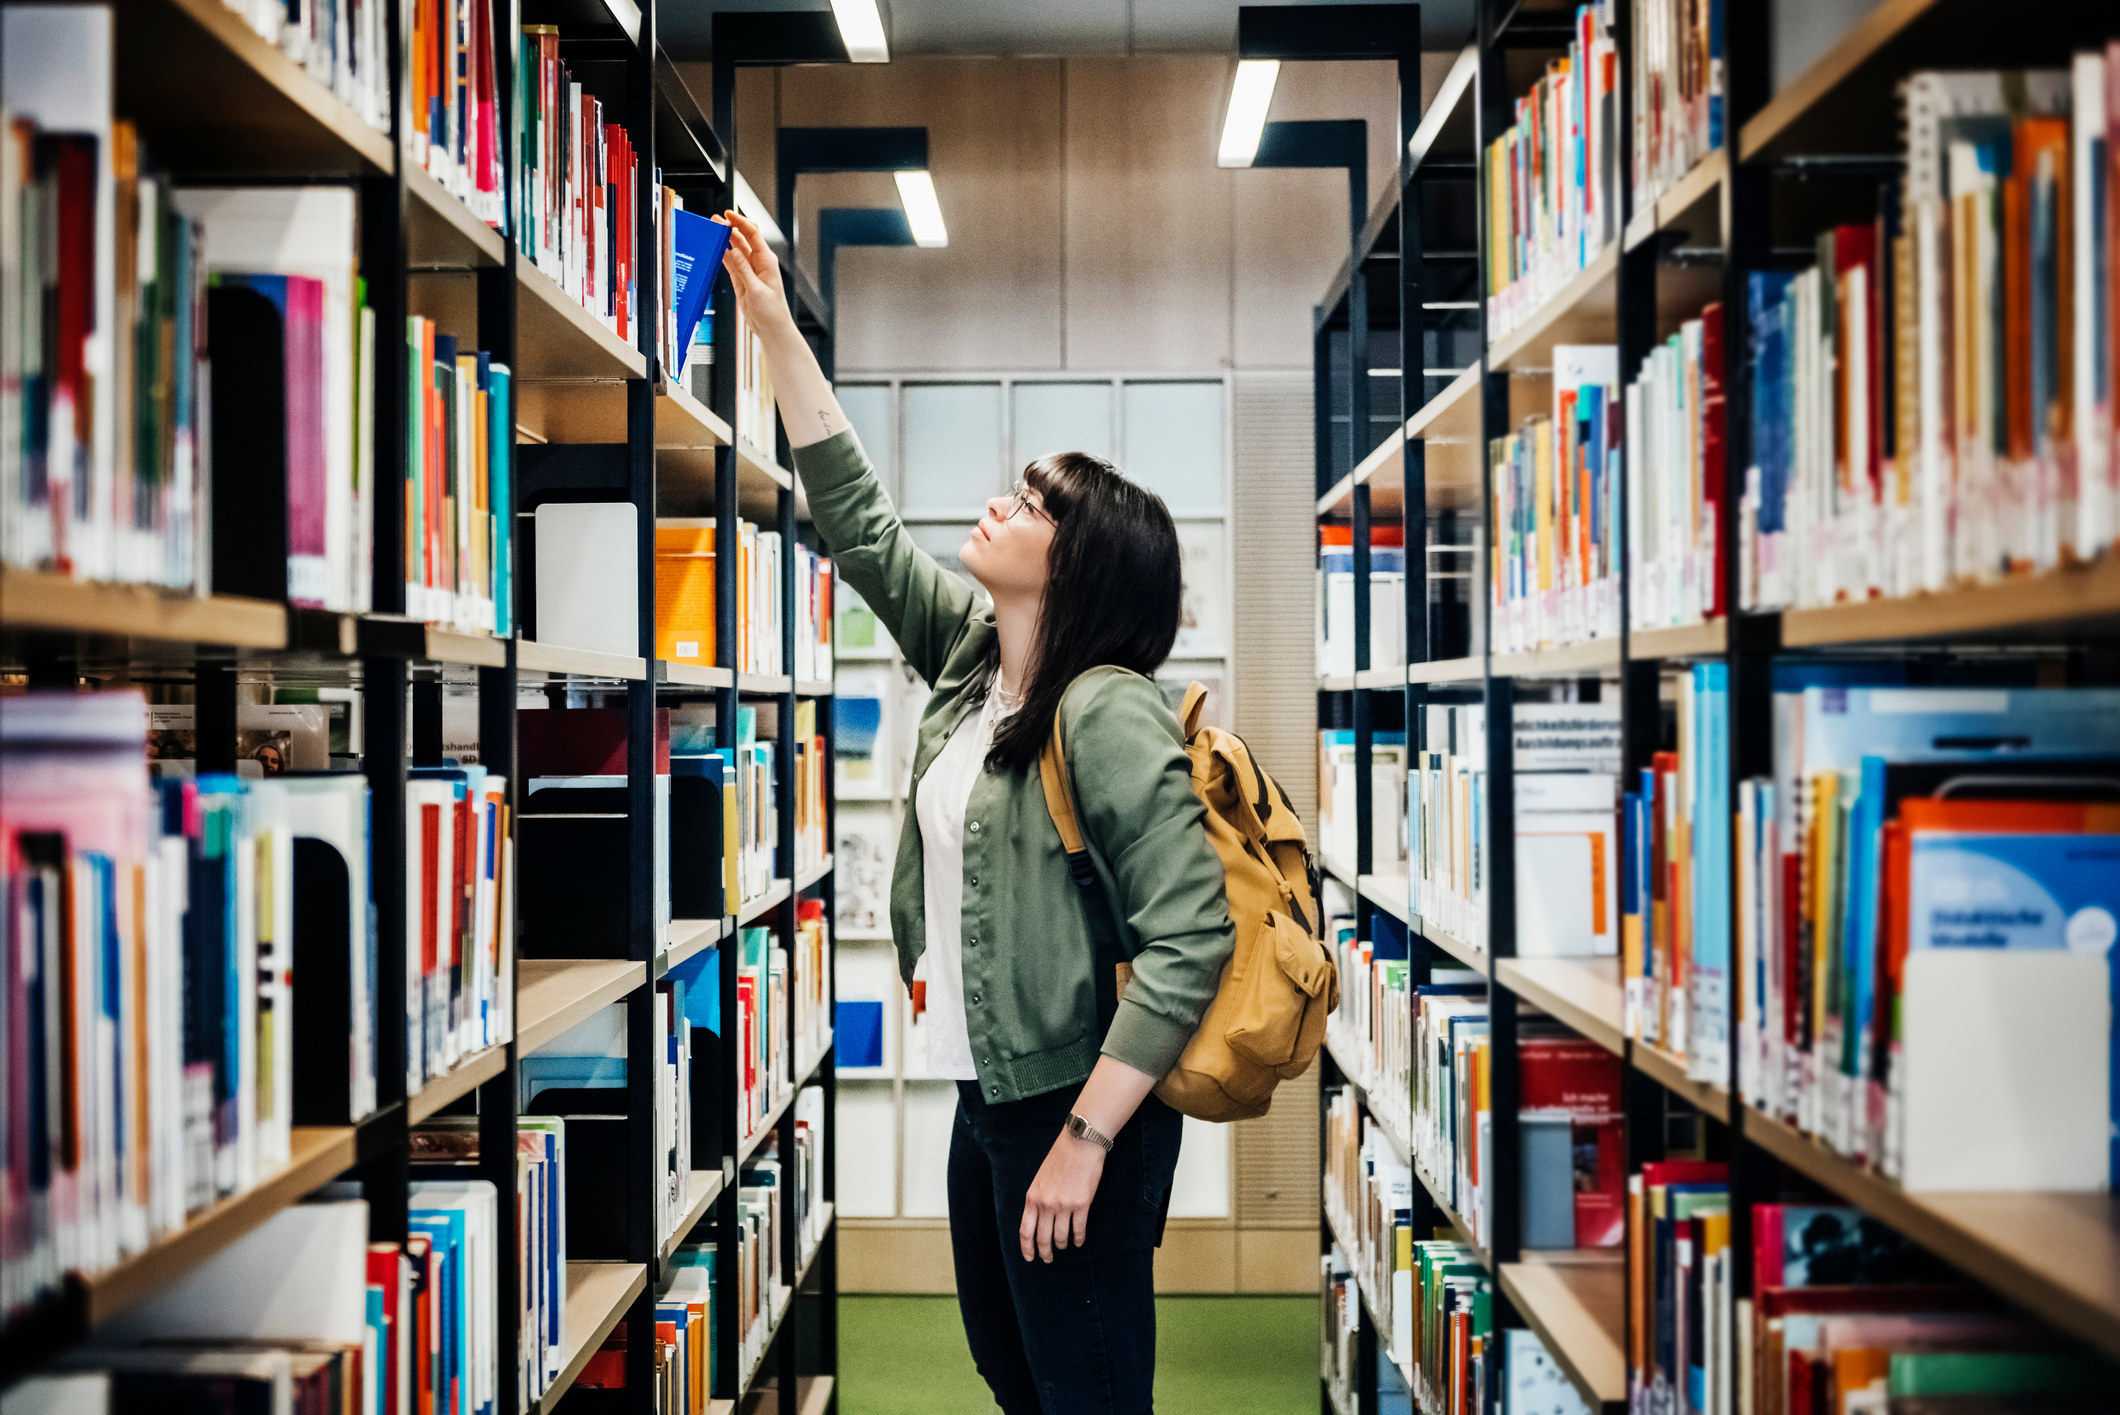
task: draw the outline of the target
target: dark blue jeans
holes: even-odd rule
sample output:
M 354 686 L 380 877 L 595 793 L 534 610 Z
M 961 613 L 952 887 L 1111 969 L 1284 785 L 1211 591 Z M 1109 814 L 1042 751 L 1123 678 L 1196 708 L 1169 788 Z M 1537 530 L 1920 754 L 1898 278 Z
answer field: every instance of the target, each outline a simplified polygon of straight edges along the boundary
M 1053 1263 L 1022 1259 L 1019 1235 L 1026 1193 L 1064 1124 L 1080 1088 L 1069 1087 L 1012 1103 L 987 1104 L 974 1083 L 961 1081 L 947 1175 L 956 1288 L 971 1354 L 1005 1415 L 1149 1415 L 1153 1408 L 1155 1329 L 1153 1260 L 1182 1137 L 1182 1117 L 1151 1095 L 1121 1132 L 1106 1164 L 1089 1214 L 1086 1245 L 1056 1251 Z

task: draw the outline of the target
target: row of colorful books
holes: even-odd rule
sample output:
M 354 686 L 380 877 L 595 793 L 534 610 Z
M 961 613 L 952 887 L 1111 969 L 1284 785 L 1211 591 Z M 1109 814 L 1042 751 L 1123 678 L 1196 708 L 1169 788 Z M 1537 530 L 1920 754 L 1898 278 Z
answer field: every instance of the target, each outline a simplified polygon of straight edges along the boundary
M 1754 456 L 1746 478 L 1742 545 L 1745 607 L 1771 608 L 1903 595 L 2053 568 L 2106 555 L 2120 531 L 2120 456 L 2115 453 L 2115 369 L 2107 349 L 2115 307 L 2111 271 L 2120 218 L 2109 195 L 2119 154 L 2120 46 L 2076 54 L 2069 69 L 1913 73 L 1901 87 L 1906 175 L 1882 185 L 1876 219 L 1825 232 L 1810 270 L 1750 276 Z
M 1530 93 L 1515 100 L 1514 124 L 1490 142 L 1483 156 L 1486 218 L 1483 239 L 1489 338 L 1500 338 L 1519 326 L 1552 294 L 1606 249 L 1620 234 L 1622 115 L 1619 105 L 1619 54 L 1613 37 L 1613 0 L 1578 6 L 1565 54 L 1551 60 Z
M 2109 920 L 2120 910 L 2120 755 L 2120 690 L 2030 687 L 2031 674 L 1970 670 L 1958 678 L 1915 688 L 1905 663 L 1830 665 L 1776 663 L 1773 684 L 1780 743 L 1773 777 L 1744 781 L 1737 806 L 1738 1025 L 1741 1093 L 1752 1103 L 1914 1190 L 2107 1190 L 2120 1175 L 2113 1136 L 2120 1061 L 2113 1026 L 2114 967 Z M 1966 1133 L 1988 1135 L 1993 1143 L 1965 1146 Z
M 506 636 L 512 632 L 514 404 L 511 370 L 482 351 L 460 353 L 457 342 L 424 317 L 407 319 L 408 360 L 415 374 L 404 479 L 406 610 L 411 617 L 476 632 Z
M 1629 1409 L 1637 1415 L 1709 1415 L 1732 1406 L 1772 1415 L 1869 1409 L 1916 1415 L 1990 1415 L 2025 1409 L 2064 1415 L 2109 1405 L 2112 1371 L 1954 1276 L 1875 1219 L 1836 1204 L 1756 1203 L 1749 1211 L 1752 1282 L 1739 1286 L 1727 1163 L 1675 1159 L 1647 1164 L 1629 1180 Z
M 1523 702 L 1512 708 L 1518 956 L 1530 957 L 1597 957 L 1617 954 L 1620 935 L 1615 862 L 1618 843 L 1613 813 L 1619 757 L 1619 711 L 1614 703 Z M 1487 730 L 1483 704 L 1428 704 L 1422 710 L 1425 749 L 1416 753 L 1405 814 L 1412 909 L 1424 924 L 1475 947 L 1485 947 L 1488 851 L 1486 790 Z
M 1408 996 L 1409 942 L 1403 923 L 1383 913 L 1372 914 L 1372 938 L 1358 939 L 1352 896 L 1337 880 L 1325 880 L 1326 939 L 1334 951 L 1340 982 L 1340 1006 L 1328 1019 L 1327 1040 L 1336 1061 L 1367 1093 L 1371 1111 L 1386 1115 L 1403 1136 L 1411 1130 L 1406 1101 L 1410 1073 L 1411 1013 Z
M 112 16 L 100 6 L 9 7 L 1 21 L 10 53 L 7 135 L 1 144 L 0 321 L 15 332 L 0 354 L 0 562 L 75 576 L 253 595 L 342 611 L 366 609 L 375 452 L 369 432 L 376 331 L 355 258 L 355 192 L 349 187 L 178 188 L 157 174 L 130 126 L 111 117 Z
M 228 0 L 228 8 L 241 16 L 260 37 L 273 44 L 354 109 L 367 124 L 385 133 L 390 129 L 390 88 L 387 8 L 370 0 L 336 0 L 327 4 L 292 8 L 277 0 Z
M 1630 627 L 1637 630 L 1696 623 L 1725 613 L 1722 515 L 1727 505 L 1723 368 L 1725 331 L 1722 305 L 1714 302 L 1648 353 L 1626 394 Z
M 1378 1325 L 1378 1341 L 1403 1365 L 1409 1358 L 1413 1322 L 1412 1251 L 1413 1176 L 1404 1154 L 1376 1120 L 1364 1112 L 1356 1089 L 1344 1087 L 1327 1094 L 1325 1117 L 1325 1202 L 1328 1219 Z
M 1728 1016 L 1731 978 L 1732 845 L 1729 829 L 1730 708 L 1727 664 L 1707 661 L 1676 675 L 1676 750 L 1658 752 L 1622 800 L 1621 887 L 1623 1024 L 1626 1033 L 1685 1061 L 1690 1077 L 1720 1085 L 1727 1082 L 1730 1052 Z
M 656 525 L 657 655 L 669 661 L 712 666 L 718 662 L 716 565 L 720 549 L 715 518 L 658 518 Z M 762 531 L 754 522 L 741 521 L 737 530 L 737 671 L 774 675 L 789 671 L 782 641 L 789 617 L 780 592 L 788 553 L 779 531 Z M 832 562 L 801 542 L 793 547 L 795 637 L 793 675 L 806 680 L 832 677 Z
M 625 129 L 561 59 L 559 27 L 533 24 L 522 28 L 514 72 L 513 150 L 518 160 L 514 209 L 519 213 L 518 250 L 603 325 L 629 344 L 637 342 L 637 301 L 639 162 Z
M 55 1290 L 65 1273 L 102 1271 L 184 1224 L 188 1215 L 267 1179 L 288 1161 L 294 1124 L 347 1124 L 376 1109 L 377 959 L 369 906 L 369 786 L 360 774 L 321 771 L 269 776 L 191 774 L 189 728 L 156 731 L 159 780 L 149 777 L 150 713 L 138 693 L 26 694 L 0 701 L 0 733 L 10 757 L 0 823 L 10 928 L 0 1014 L 11 1059 L 3 1102 L 9 1135 L 0 1306 L 18 1314 Z M 474 768 L 417 768 L 407 788 L 406 1032 L 408 1093 L 511 1034 L 513 991 L 505 782 Z M 284 727 L 247 729 L 259 742 L 245 766 L 298 767 Z
M 405 45 L 409 159 L 433 176 L 480 220 L 497 230 L 506 228 L 494 12 L 490 0 L 414 0 Z M 382 9 L 371 0 L 349 0 L 357 8 Z
M 8 1405 L 65 1415 L 126 1415 L 173 1410 L 371 1411 L 381 1415 L 478 1415 L 493 1408 L 499 1382 L 494 1341 L 504 1304 L 497 1285 L 498 1201 L 493 1184 L 477 1178 L 413 1181 L 403 1242 L 369 1242 L 369 1207 L 354 1184 L 331 1183 L 309 1201 L 286 1209 L 98 1330 L 89 1343 L 60 1351 L 48 1369 L 8 1389 Z
M 1550 415 L 1528 419 L 1520 429 L 1490 443 L 1491 643 L 1495 652 L 1517 652 L 1617 635 L 1619 628 L 1619 524 L 1622 422 L 1631 433 L 1635 422 L 1617 416 L 1617 347 L 1608 345 L 1559 345 L 1552 352 L 1553 403 Z
M 1724 0 L 1632 0 L 1630 20 L 1631 199 L 1636 214 L 1651 208 L 1658 195 L 1678 182 L 1725 141 Z

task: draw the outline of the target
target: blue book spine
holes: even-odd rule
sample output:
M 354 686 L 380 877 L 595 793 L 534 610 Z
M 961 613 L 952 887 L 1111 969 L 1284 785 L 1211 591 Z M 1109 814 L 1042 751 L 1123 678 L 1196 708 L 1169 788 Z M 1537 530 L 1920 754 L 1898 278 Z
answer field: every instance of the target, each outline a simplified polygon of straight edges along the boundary
M 504 637 L 513 633 L 515 621 L 512 612 L 515 513 L 513 502 L 513 469 L 514 421 L 512 411 L 512 371 L 509 366 L 495 363 L 489 366 L 489 495 L 492 513 L 494 633 Z

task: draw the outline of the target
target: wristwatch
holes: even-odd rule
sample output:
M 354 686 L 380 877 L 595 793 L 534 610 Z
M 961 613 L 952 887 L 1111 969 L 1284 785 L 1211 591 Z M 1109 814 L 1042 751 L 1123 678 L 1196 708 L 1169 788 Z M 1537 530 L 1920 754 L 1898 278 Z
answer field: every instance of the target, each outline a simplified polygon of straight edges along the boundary
M 1070 1113 L 1065 1127 L 1068 1134 L 1095 1144 L 1108 1153 L 1113 1149 L 1114 1141 L 1096 1128 L 1078 1114 Z

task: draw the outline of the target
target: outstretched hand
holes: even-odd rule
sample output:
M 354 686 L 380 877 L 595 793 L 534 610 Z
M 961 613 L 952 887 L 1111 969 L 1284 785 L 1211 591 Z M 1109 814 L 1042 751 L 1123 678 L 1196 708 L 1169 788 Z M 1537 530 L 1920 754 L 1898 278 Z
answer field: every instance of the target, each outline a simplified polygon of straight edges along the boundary
M 776 329 L 781 320 L 793 326 L 777 258 L 754 221 L 735 210 L 728 210 L 718 219 L 731 227 L 731 240 L 723 258 L 742 318 L 761 333 Z

